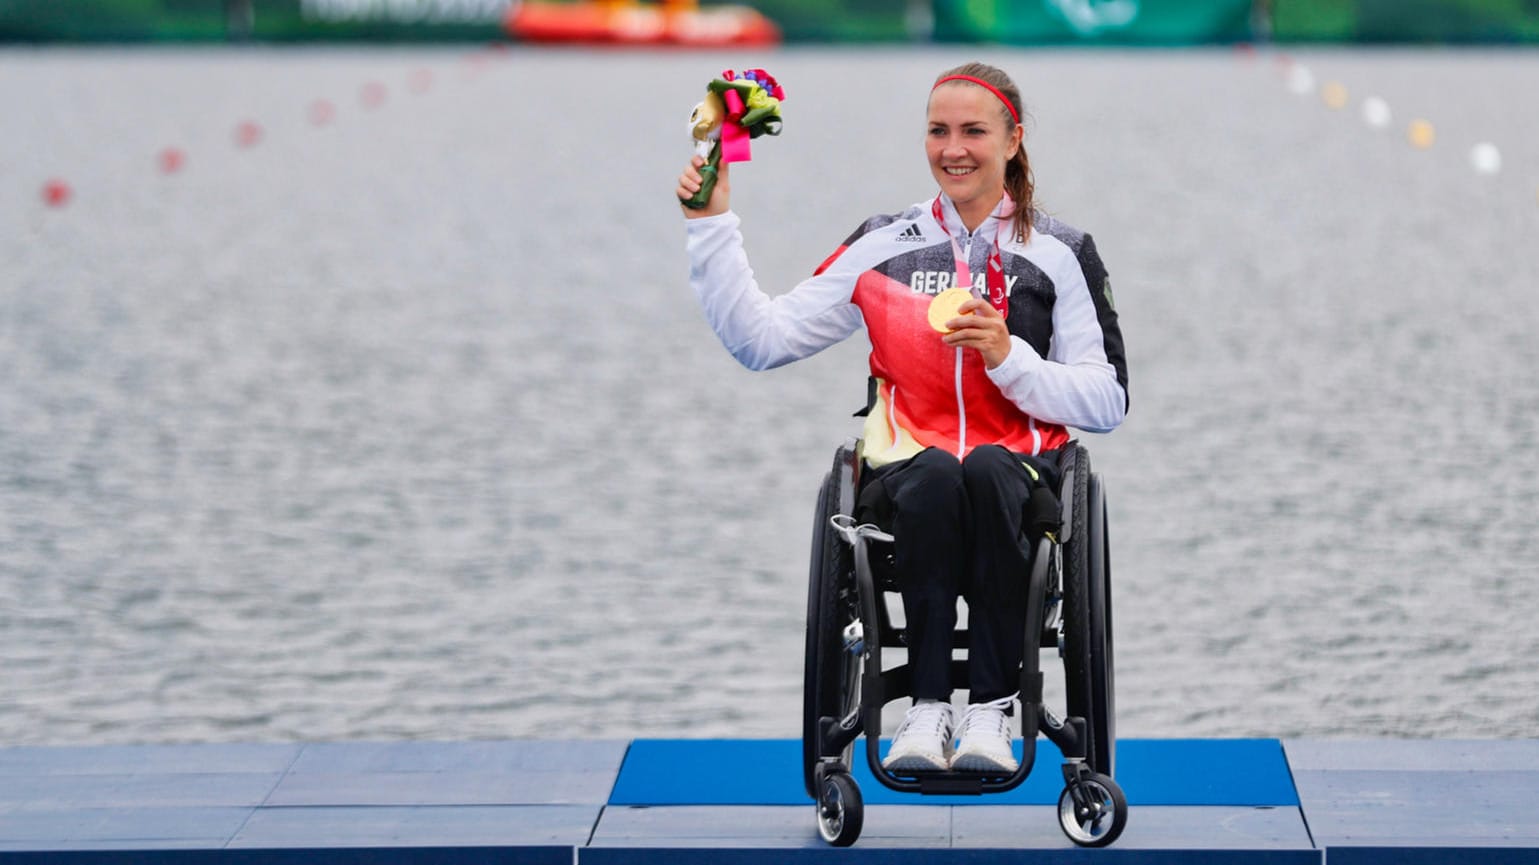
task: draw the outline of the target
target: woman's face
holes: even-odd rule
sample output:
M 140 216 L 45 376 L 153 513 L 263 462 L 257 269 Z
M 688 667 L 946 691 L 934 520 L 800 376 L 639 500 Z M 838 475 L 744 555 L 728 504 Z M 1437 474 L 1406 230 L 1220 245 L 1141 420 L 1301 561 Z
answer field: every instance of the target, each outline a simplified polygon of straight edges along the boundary
M 996 206 L 1004 189 L 1005 166 L 1021 145 L 1022 128 L 1009 121 L 998 97 L 982 87 L 961 81 L 943 83 L 930 94 L 927 115 L 926 150 L 932 173 L 941 189 L 953 200 L 964 218 L 983 208 L 979 220 Z

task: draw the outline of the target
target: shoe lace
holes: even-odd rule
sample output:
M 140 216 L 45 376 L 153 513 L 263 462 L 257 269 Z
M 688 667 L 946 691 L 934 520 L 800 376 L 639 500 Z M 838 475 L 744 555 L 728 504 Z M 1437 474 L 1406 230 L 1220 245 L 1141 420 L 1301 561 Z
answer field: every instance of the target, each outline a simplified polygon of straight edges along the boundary
M 910 731 L 926 733 L 932 733 L 939 738 L 948 738 L 955 721 L 953 707 L 948 703 L 934 702 L 913 705 L 907 712 L 894 738 L 903 736 Z
M 961 723 L 961 736 L 965 738 L 972 734 L 993 734 L 1005 739 L 1009 739 L 1009 720 L 1006 711 L 1011 708 L 1019 692 L 985 703 L 969 704 Z

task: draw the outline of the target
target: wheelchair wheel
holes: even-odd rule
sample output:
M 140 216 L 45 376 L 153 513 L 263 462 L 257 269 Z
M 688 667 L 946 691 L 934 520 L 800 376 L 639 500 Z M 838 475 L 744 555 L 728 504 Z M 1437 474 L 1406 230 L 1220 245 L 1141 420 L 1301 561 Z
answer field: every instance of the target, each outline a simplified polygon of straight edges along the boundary
M 843 648 L 843 629 L 850 620 L 847 593 L 841 591 L 853 569 L 851 550 L 830 524 L 830 518 L 853 507 L 842 499 L 854 495 L 844 487 L 852 485 L 845 449 L 836 454 L 834 467 L 824 479 L 814 516 L 805 643 L 803 735 L 804 786 L 810 798 L 820 801 L 821 795 L 814 770 L 821 756 L 818 723 L 819 717 L 842 717 L 859 700 L 858 661 Z M 847 747 L 844 763 L 849 763 Z
M 1125 796 L 1119 785 L 1109 777 L 1095 772 L 1088 772 L 1065 787 L 1060 797 L 1058 810 L 1061 828 L 1076 845 L 1088 847 L 1100 847 L 1108 845 L 1119 837 L 1126 825 L 1128 812 Z
M 1089 499 L 1090 515 L 1090 559 L 1089 606 L 1090 666 L 1093 701 L 1090 721 L 1095 730 L 1096 758 L 1092 768 L 1114 778 L 1115 758 L 1115 696 L 1110 553 L 1106 525 L 1106 505 L 1101 476 L 1092 474 Z
M 842 772 L 830 772 L 824 776 L 817 805 L 819 833 L 826 842 L 837 847 L 849 847 L 856 841 L 863 827 L 863 801 L 858 787 L 851 776 Z
M 1087 450 L 1076 445 L 1073 462 L 1072 490 L 1064 490 L 1072 498 L 1070 538 L 1063 552 L 1064 659 L 1068 714 L 1086 719 L 1086 761 L 1092 769 L 1111 777 L 1114 771 L 1115 743 L 1108 543 L 1106 528 L 1104 493 L 1099 478 L 1092 473 Z

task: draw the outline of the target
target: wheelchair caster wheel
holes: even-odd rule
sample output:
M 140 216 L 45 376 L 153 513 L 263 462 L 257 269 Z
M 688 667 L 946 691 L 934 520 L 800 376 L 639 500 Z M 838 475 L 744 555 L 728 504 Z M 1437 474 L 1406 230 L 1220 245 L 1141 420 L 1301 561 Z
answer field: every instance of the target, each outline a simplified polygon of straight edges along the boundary
M 854 843 L 862 830 L 863 818 L 863 801 L 858 787 L 850 776 L 842 772 L 831 772 L 823 776 L 817 807 L 818 826 L 821 837 L 830 844 L 837 847 L 847 847 Z
M 1109 845 L 1118 838 L 1126 825 L 1128 810 L 1124 793 L 1114 780 L 1100 773 L 1087 772 L 1067 785 L 1060 797 L 1058 810 L 1061 827 L 1070 840 L 1079 846 L 1098 847 Z

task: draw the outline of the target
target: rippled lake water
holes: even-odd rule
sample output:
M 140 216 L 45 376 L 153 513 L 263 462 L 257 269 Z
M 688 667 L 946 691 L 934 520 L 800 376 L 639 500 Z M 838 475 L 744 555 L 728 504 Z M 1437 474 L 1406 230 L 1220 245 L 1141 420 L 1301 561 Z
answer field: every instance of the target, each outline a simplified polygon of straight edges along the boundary
M 817 485 L 865 392 L 861 338 L 787 369 L 753 375 L 734 366 L 694 308 L 671 184 L 688 150 L 682 122 L 708 79 L 726 66 L 767 66 L 788 89 L 786 130 L 734 173 L 735 200 L 762 285 L 779 292 L 806 275 L 861 219 L 933 195 L 920 144 L 923 94 L 936 72 L 976 55 L 1006 67 L 1023 87 L 1034 120 L 1027 136 L 1044 204 L 1094 235 L 1112 273 L 1130 352 L 1132 413 L 1121 431 L 1088 439 L 1110 495 L 1122 736 L 1532 736 L 1539 725 L 1539 439 L 1539 149 L 1539 116 L 1512 96 L 1539 89 L 1539 54 L 1501 51 L 1319 51 L 1278 58 L 1230 52 L 933 49 L 791 49 L 756 55 L 454 50 L 0 50 L 0 561 L 0 744 L 339 739 L 798 735 L 808 533 Z M 1467 155 L 1482 140 L 1502 148 L 1501 172 L 1477 174 Z M 54 176 L 74 190 L 67 207 L 45 208 L 37 191 Z M 1406 122 L 1432 120 L 1437 142 L 1424 152 L 1406 143 Z M 1368 94 L 1393 109 L 1383 130 L 1358 114 Z M 162 174 L 156 156 L 169 146 L 186 154 L 180 172 Z M 1318 95 L 1332 81 L 1350 96 L 1338 111 Z M 259 141 L 240 147 L 234 130 L 258 123 Z

